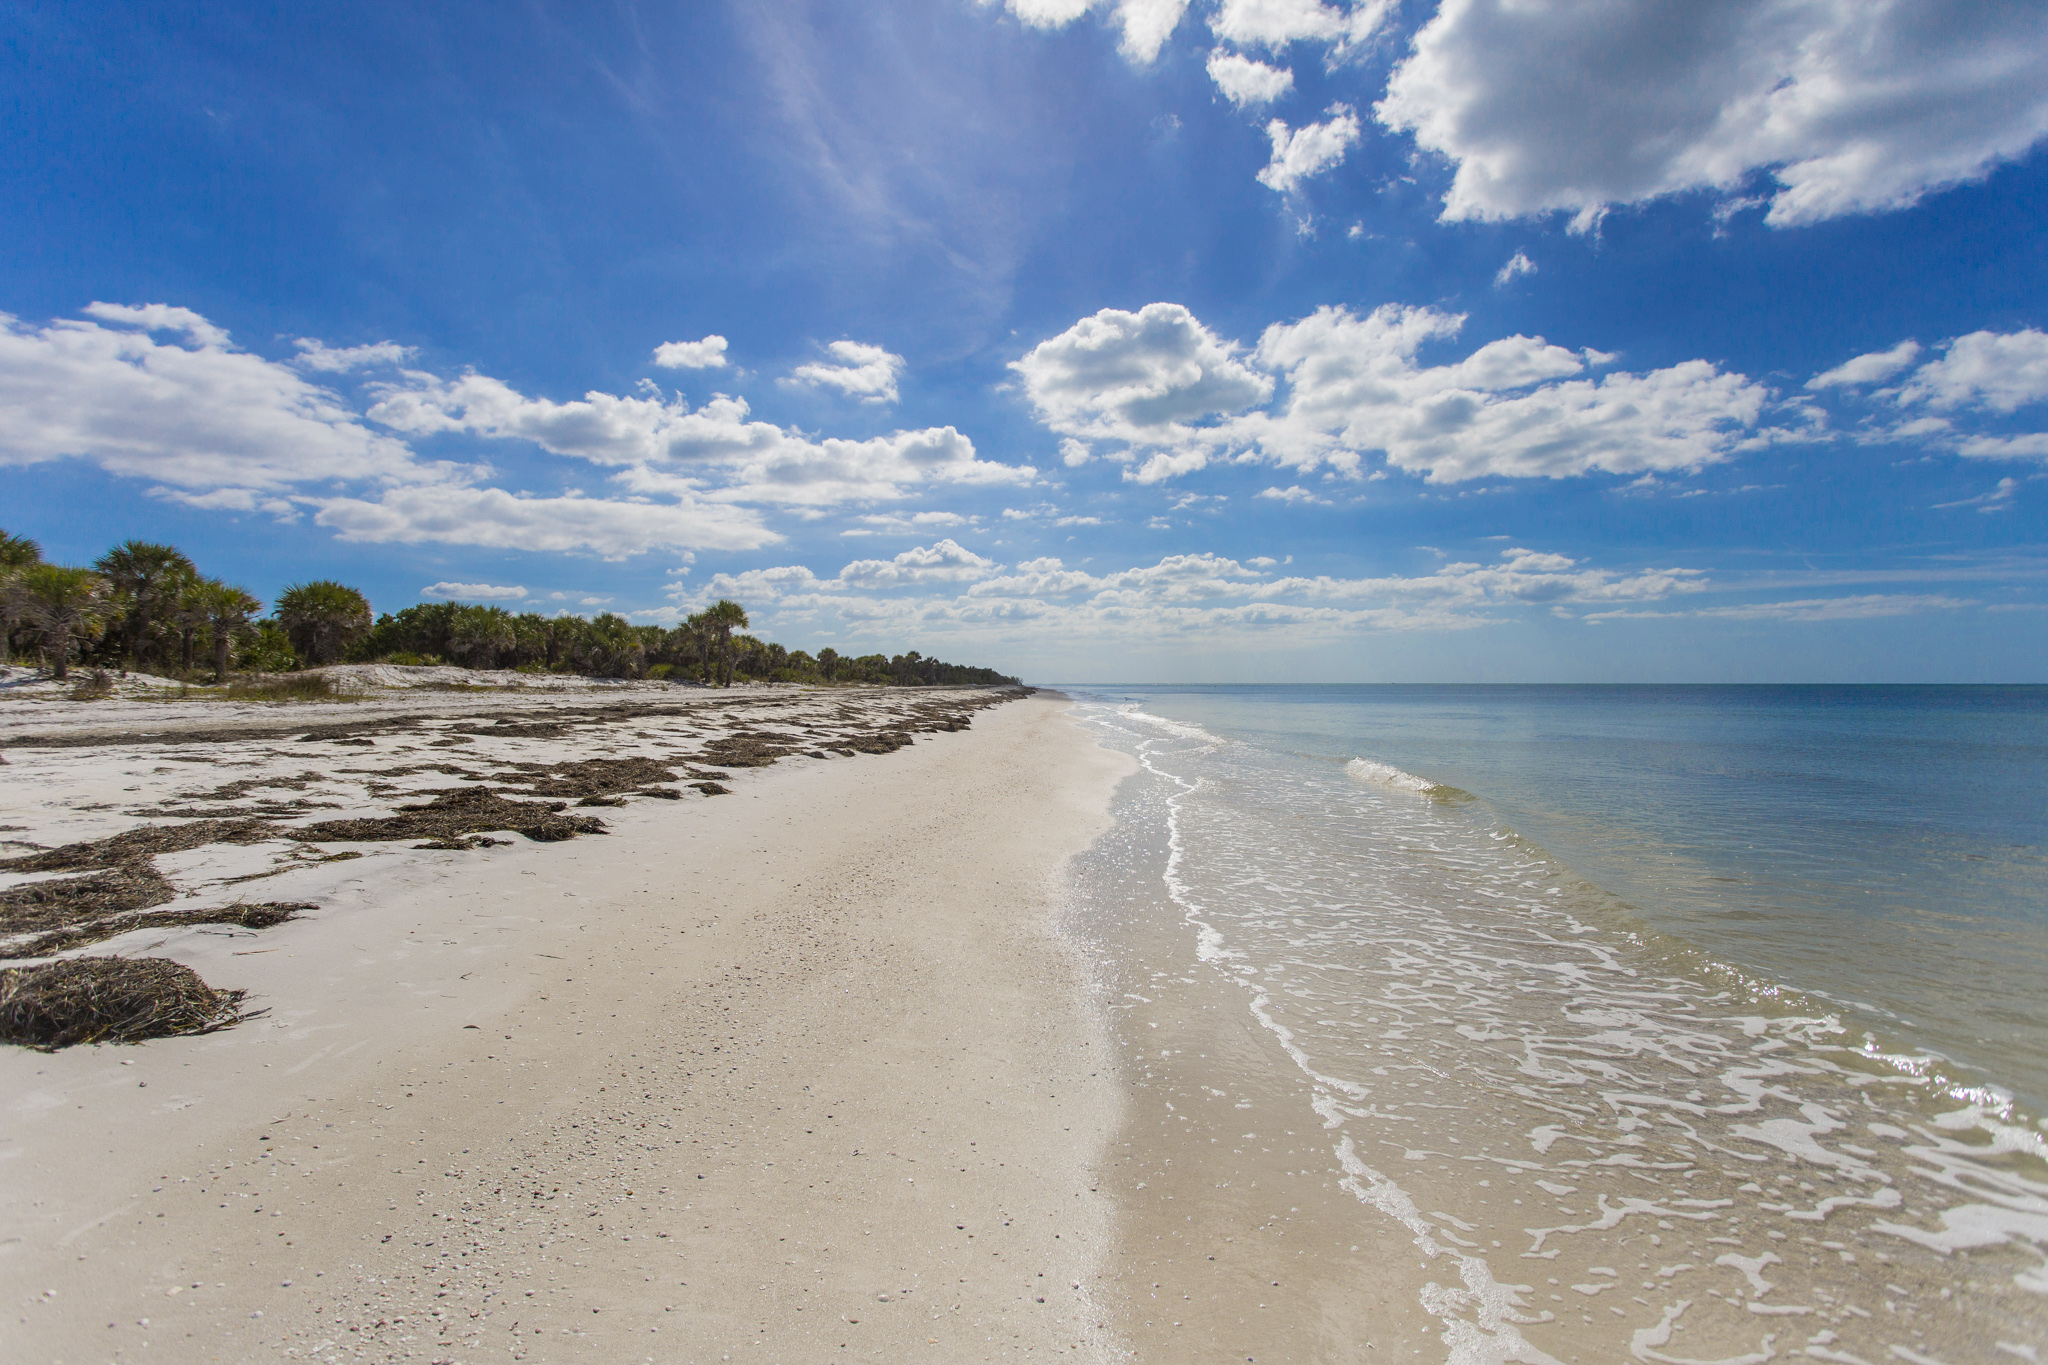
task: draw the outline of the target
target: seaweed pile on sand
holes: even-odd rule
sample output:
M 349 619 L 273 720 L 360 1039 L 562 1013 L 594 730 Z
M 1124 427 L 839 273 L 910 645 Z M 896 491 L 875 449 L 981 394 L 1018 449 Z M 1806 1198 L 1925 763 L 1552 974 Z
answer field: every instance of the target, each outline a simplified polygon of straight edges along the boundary
M 677 800 L 681 793 L 658 784 L 678 780 L 673 766 L 660 760 L 639 757 L 587 759 L 546 764 L 516 761 L 490 776 L 509 790 L 516 788 L 529 795 L 542 798 L 574 798 L 580 806 L 623 806 L 625 794 Z
M 71 949 L 139 929 L 224 924 L 257 929 L 280 923 L 313 906 L 299 903 L 238 904 L 187 911 L 154 910 L 175 898 L 177 888 L 154 867 L 153 856 L 218 843 L 251 843 L 274 837 L 263 822 L 237 820 L 149 826 L 110 837 L 1 860 L 0 872 L 54 872 L 75 874 L 18 884 L 0 892 L 0 957 L 23 959 Z
M 0 1041 L 48 1051 L 84 1043 L 140 1042 L 151 1038 L 212 1032 L 254 1016 L 240 1008 L 245 992 L 213 990 L 187 966 L 162 958 L 82 957 L 0 970 Z
M 319 908 L 310 902 L 237 902 L 229 905 L 186 911 L 151 911 L 72 922 L 36 933 L 0 950 L 0 956 L 18 959 L 36 958 L 81 947 L 140 929 L 167 929 L 213 925 L 262 930 L 298 917 L 299 912 Z
M 443 792 L 422 803 L 399 806 L 393 816 L 327 821 L 283 831 L 286 836 L 308 842 L 384 842 L 423 837 L 433 842 L 419 847 L 473 848 L 487 845 L 471 836 L 493 831 L 512 830 L 536 842 L 557 842 L 583 834 L 602 834 L 609 831 L 597 817 L 563 815 L 568 803 L 557 801 L 510 800 L 491 787 L 482 785 Z

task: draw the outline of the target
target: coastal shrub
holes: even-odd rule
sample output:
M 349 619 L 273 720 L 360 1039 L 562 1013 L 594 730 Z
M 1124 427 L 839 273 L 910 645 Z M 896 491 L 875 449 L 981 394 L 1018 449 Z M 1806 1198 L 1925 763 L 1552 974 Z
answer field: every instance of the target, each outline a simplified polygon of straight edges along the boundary
M 301 661 L 283 628 L 274 620 L 264 620 L 256 623 L 253 631 L 243 637 L 233 655 L 234 666 L 242 671 L 271 674 L 291 672 L 301 668 Z
M 137 1042 L 156 1037 L 213 1032 L 248 1017 L 239 1008 L 245 992 L 213 990 L 191 968 L 164 958 L 81 957 L 0 971 L 0 1041 L 51 1051 L 83 1043 Z
M 228 696 L 232 699 L 270 701 L 303 701 L 345 699 L 334 689 L 326 674 L 318 672 L 300 672 L 264 677 L 238 679 L 228 688 Z
M 103 669 L 97 668 L 75 683 L 70 694 L 72 700 L 86 701 L 106 699 L 114 694 L 113 678 Z
M 360 590 L 328 579 L 297 583 L 278 594 L 269 617 L 257 619 L 262 603 L 236 585 L 204 577 L 192 559 L 172 545 L 130 540 L 102 556 L 95 571 L 45 564 L 35 542 L 0 530 L 0 664 L 23 651 L 40 657 L 64 681 L 70 667 L 139 667 L 195 682 L 199 663 L 211 662 L 216 684 L 230 672 L 279 675 L 342 661 L 455 667 L 715 685 L 762 681 L 810 685 L 1010 685 L 1018 680 L 993 669 L 945 663 L 916 652 L 851 656 L 825 646 L 813 654 L 747 634 L 748 616 L 742 604 L 722 598 L 670 629 L 606 613 L 591 617 L 518 612 L 487 604 L 430 601 L 376 616 Z

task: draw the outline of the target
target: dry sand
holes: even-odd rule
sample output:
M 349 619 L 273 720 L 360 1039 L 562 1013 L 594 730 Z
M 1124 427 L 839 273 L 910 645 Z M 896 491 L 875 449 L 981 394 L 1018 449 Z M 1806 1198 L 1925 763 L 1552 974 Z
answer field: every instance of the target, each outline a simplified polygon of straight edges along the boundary
M 731 796 L 636 800 L 599 810 L 609 834 L 443 853 L 393 843 L 318 846 L 366 856 L 330 863 L 287 841 L 201 848 L 156 859 L 190 906 L 252 898 L 314 902 L 320 909 L 261 933 L 217 927 L 131 933 L 85 951 L 169 955 L 271 1012 L 221 1033 L 136 1046 L 1 1052 L 0 1358 L 25 1361 L 190 1360 L 958 1361 L 1120 1353 L 1099 1293 L 1113 1264 L 1111 1208 L 1095 1177 L 1120 1116 L 1114 1060 L 1080 960 L 1054 931 L 1061 864 L 1096 838 L 1127 759 L 1095 746 L 1044 696 L 976 712 L 972 725 L 879 757 L 791 758 L 731 774 Z M 334 710 L 338 726 L 412 713 L 397 703 L 234 710 L 251 741 L 207 733 L 231 707 L 108 702 L 94 746 L 13 748 L 0 778 L 13 837 L 44 845 L 132 828 L 131 810 L 240 777 L 319 770 L 324 781 L 244 796 L 298 822 L 387 812 L 403 794 L 373 790 L 376 771 L 451 759 L 459 766 L 664 751 L 792 716 L 787 696 L 697 697 L 729 707 L 549 735 L 466 738 L 449 729 L 503 697 L 417 698 L 430 715 L 346 747 L 287 734 Z M 898 706 L 903 693 L 804 693 L 813 716 Z M 77 728 L 38 704 L 0 719 L 0 740 Z

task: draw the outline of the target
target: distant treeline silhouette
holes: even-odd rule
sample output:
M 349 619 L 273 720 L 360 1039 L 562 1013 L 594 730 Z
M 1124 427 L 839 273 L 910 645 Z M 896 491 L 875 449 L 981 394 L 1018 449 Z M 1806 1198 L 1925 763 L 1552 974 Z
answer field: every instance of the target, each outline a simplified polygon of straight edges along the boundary
M 88 568 L 48 564 L 35 541 L 0 530 L 0 664 L 31 653 L 62 680 L 75 662 L 92 668 L 121 667 L 187 679 L 198 676 L 202 659 L 216 682 L 235 672 L 279 673 L 340 662 L 390 662 L 730 685 L 735 681 L 918 685 L 1015 683 L 1016 679 L 992 669 L 951 664 L 919 654 L 845 656 L 828 646 L 814 655 L 747 635 L 748 615 L 740 604 L 723 598 L 674 627 L 636 626 L 616 614 L 551 616 L 455 602 L 417 605 L 376 617 L 361 591 L 327 579 L 288 586 L 263 617 L 261 601 L 243 588 L 201 575 L 191 558 L 174 546 L 131 540 L 110 550 Z

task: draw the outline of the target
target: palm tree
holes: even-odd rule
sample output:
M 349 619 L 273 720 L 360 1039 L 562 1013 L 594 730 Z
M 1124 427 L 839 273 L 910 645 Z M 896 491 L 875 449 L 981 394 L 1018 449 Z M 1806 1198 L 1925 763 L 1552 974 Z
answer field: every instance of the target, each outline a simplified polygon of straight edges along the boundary
M 735 629 L 743 629 L 749 626 L 748 614 L 738 603 L 728 599 L 720 599 L 699 615 L 717 640 L 720 685 L 730 688 L 732 680 L 732 636 Z
M 189 676 L 194 668 L 195 642 L 199 631 L 207 624 L 208 614 L 202 590 L 209 581 L 195 575 L 180 584 L 165 613 L 166 618 L 178 635 L 181 674 Z
M 42 561 L 40 546 L 34 540 L 24 536 L 14 536 L 0 529 L 0 665 L 11 663 L 11 633 L 23 618 L 18 608 L 13 584 L 20 571 Z
M 168 614 L 184 586 L 197 577 L 191 559 L 173 546 L 131 539 L 102 555 L 95 565 L 115 594 L 127 600 L 129 608 L 124 624 L 129 667 L 141 667 L 142 651 L 154 621 Z
M 0 570 L 24 568 L 42 561 L 41 549 L 37 542 L 27 536 L 15 536 L 0 529 Z
M 453 614 L 447 651 L 467 668 L 487 669 L 499 666 L 501 655 L 511 650 L 518 641 L 514 618 L 502 608 L 491 606 L 461 606 Z
M 586 668 L 595 675 L 609 677 L 640 677 L 645 669 L 644 645 L 628 621 L 614 613 L 604 613 L 589 622 L 585 637 L 587 656 Z
M 231 649 L 235 639 L 250 632 L 250 620 L 261 608 L 261 602 L 243 589 L 218 580 L 209 579 L 200 581 L 190 592 L 189 599 L 201 614 L 206 625 L 210 628 L 215 681 L 224 681 L 228 670 Z
M 350 646 L 365 637 L 371 629 L 372 617 L 369 601 L 356 589 L 331 580 L 318 580 L 288 587 L 276 602 L 275 614 L 297 653 L 315 666 L 339 661 Z
M 53 674 L 58 682 L 68 678 L 73 637 L 89 640 L 98 634 L 107 613 L 108 585 L 106 579 L 91 570 L 36 563 L 18 571 L 10 587 L 20 613 L 43 634 L 45 647 L 53 657 Z

